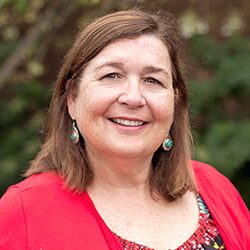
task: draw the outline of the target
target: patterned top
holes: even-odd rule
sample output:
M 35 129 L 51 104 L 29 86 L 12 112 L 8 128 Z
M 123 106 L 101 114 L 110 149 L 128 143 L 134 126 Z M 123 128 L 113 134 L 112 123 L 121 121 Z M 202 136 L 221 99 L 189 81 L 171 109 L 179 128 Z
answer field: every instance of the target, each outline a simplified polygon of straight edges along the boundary
M 175 250 L 188 250 L 192 249 L 205 250 L 212 250 L 216 249 L 219 250 L 226 249 L 217 228 L 205 203 L 199 194 L 197 194 L 197 200 L 199 208 L 200 213 L 199 214 L 199 222 L 198 226 L 196 230 L 189 239 Z M 115 234 L 115 235 L 121 244 L 124 250 L 155 250 L 153 249 L 142 245 L 125 239 Z

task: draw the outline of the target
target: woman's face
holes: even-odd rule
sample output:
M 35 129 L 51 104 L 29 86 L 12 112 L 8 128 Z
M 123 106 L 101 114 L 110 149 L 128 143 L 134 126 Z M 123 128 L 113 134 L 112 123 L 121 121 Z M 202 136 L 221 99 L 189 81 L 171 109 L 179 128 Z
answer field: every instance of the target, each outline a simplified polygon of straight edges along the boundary
M 68 109 L 72 118 L 76 120 L 77 125 L 85 141 L 85 146 L 88 153 L 101 155 L 105 157 L 106 155 L 129 158 L 151 156 L 161 144 L 173 121 L 174 105 L 174 94 L 171 71 L 171 63 L 168 50 L 162 41 L 153 35 L 142 35 L 136 38 L 124 39 L 117 40 L 107 46 L 94 58 L 90 61 L 84 70 L 80 82 L 78 94 L 75 98 L 71 96 L 68 97 Z

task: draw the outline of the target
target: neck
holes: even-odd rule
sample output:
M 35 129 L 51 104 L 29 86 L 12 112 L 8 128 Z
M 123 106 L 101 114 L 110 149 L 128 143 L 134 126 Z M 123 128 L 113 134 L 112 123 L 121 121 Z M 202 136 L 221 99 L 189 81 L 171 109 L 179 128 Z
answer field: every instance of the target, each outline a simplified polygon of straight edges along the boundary
M 97 152 L 88 152 L 88 156 L 89 160 L 94 172 L 94 178 L 91 188 L 101 187 L 107 190 L 115 190 L 119 191 L 126 190 L 142 189 L 145 190 L 148 186 L 148 181 L 151 165 L 152 160 L 152 156 L 145 156 L 133 158 L 123 157 L 115 157 L 114 155 L 106 156 L 108 155 L 103 156 Z

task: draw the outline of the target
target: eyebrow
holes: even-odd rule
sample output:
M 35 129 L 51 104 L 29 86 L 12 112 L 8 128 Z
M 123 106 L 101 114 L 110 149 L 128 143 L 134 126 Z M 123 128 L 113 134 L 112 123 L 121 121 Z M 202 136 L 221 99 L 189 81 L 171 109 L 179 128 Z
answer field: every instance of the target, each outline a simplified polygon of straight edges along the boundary
M 146 66 L 145 68 L 144 66 L 143 73 L 147 74 L 145 73 L 163 73 L 168 77 L 170 77 L 171 76 L 169 72 L 168 72 L 164 69 L 159 67 L 151 66 Z
M 120 62 L 106 62 L 96 67 L 96 70 L 99 70 L 103 68 L 103 67 L 107 67 L 108 66 L 116 68 L 121 69 L 124 67 L 124 63 Z
M 151 73 L 162 73 L 166 75 L 167 77 L 171 77 L 171 74 L 164 69 L 160 67 L 151 66 L 147 66 L 143 68 L 143 72 L 144 74 Z M 103 68 L 103 67 L 107 67 L 108 66 L 120 69 L 123 69 L 124 67 L 124 63 L 122 62 L 114 62 L 110 61 L 112 62 L 106 62 L 96 67 L 96 70 L 99 70 Z

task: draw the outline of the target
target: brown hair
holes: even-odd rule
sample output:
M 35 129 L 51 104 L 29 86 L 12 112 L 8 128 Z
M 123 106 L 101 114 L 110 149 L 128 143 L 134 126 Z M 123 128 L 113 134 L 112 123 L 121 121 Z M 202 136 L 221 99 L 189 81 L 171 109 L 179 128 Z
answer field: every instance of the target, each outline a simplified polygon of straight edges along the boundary
M 55 171 L 65 178 L 65 183 L 73 190 L 80 192 L 85 190 L 93 178 L 93 173 L 84 150 L 84 143 L 73 144 L 69 139 L 72 126 L 72 121 L 68 113 L 67 104 L 67 97 L 69 93 L 76 89 L 79 82 L 79 77 L 87 63 L 97 55 L 105 46 L 118 39 L 134 37 L 144 34 L 152 34 L 162 40 L 169 50 L 172 66 L 173 86 L 178 94 L 175 103 L 174 121 L 171 128 L 170 133 L 174 141 L 174 145 L 171 151 L 167 152 L 160 147 L 154 154 L 152 167 L 149 180 L 152 194 L 154 193 L 167 200 L 174 200 L 184 194 L 189 190 L 194 190 L 194 183 L 190 166 L 190 142 L 191 136 L 189 126 L 187 89 L 180 68 L 182 45 L 182 38 L 178 30 L 175 19 L 169 14 L 163 11 L 152 14 L 139 10 L 129 10 L 116 12 L 99 18 L 88 24 L 80 31 L 73 46 L 67 54 L 58 76 L 45 128 L 45 141 L 42 146 L 40 151 L 27 171 L 26 176 L 36 173 L 48 171 Z

